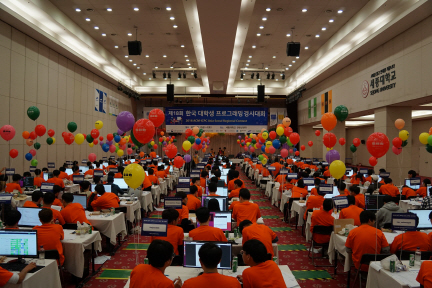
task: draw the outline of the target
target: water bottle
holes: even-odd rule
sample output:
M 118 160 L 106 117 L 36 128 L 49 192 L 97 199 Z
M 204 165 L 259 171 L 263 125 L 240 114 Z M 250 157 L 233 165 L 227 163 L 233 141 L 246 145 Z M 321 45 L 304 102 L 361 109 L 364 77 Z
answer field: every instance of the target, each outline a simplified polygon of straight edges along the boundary
M 416 265 L 420 266 L 421 264 L 421 254 L 420 247 L 417 247 L 417 249 L 415 253 L 415 265 Z
M 45 251 L 43 245 L 40 246 L 39 255 L 39 261 L 38 261 L 39 263 L 37 264 L 41 265 L 45 264 Z

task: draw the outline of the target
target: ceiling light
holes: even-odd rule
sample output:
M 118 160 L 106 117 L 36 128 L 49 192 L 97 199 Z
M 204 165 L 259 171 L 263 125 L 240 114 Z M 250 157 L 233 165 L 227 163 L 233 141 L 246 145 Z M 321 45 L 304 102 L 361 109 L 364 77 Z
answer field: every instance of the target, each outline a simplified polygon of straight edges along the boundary
M 168 56 L 164 55 L 162 56 L 165 58 Z
M 158 69 L 158 66 L 155 66 L 155 69 Z
M 94 29 L 99 30 L 99 27 L 97 26 L 95 26 Z
M 150 57 L 148 56 L 150 55 L 145 55 L 146 58 Z
M 135 66 L 138 64 L 134 63 L 132 64 Z
M 192 64 L 188 63 L 186 64 L 189 66 Z
M 189 55 L 185 55 L 183 56 L 187 58 L 188 56 Z
M 289 68 L 287 67 L 284 69 L 289 70 Z
M 182 45 L 179 47 L 183 48 L 186 46 Z
M 315 37 L 318 38 L 321 36 L 318 34 L 316 34 Z
M 288 33 L 288 34 L 285 35 L 288 37 L 290 37 L 292 35 Z
M 263 16 L 262 21 L 266 21 L 267 19 L 268 18 L 264 17 Z
M 275 80 L 278 81 L 278 79 Z
M 139 65 L 137 68 L 138 69 L 140 69 Z
M 307 51 L 308 47 L 308 46 L 306 46 L 305 48 Z
M 292 64 L 287 65 L 290 67 L 292 67 Z
M 254 45 L 251 47 L 254 49 L 257 47 Z
M 170 17 L 170 20 L 175 20 L 175 17 L 171 16 L 173 17 Z
M 126 55 L 125 54 L 125 58 L 128 58 L 130 56 Z
M 168 11 L 171 11 L 171 7 L 166 7 L 167 12 Z
M 132 10 L 136 11 L 139 11 L 139 8 L 136 7 Z
M 297 61 L 293 60 L 292 63 L 295 63 Z
M 112 12 L 112 8 L 108 8 L 106 9 L 108 12 Z
M 343 12 L 343 10 L 338 10 L 338 14 L 344 13 Z
M 173 67 L 174 66 L 170 66 L 171 70 Z
M 84 19 L 88 22 L 92 20 L 89 18 Z
M 271 11 L 271 8 L 266 8 L 267 13 L 268 12 Z
M 307 12 L 307 9 L 302 9 L 302 12 Z
M 177 25 L 173 25 L 173 28 L 177 28 L 178 26 Z
M 265 67 L 266 70 L 268 70 L 268 67 Z
M 247 62 L 251 62 L 251 60 L 247 60 Z
M 81 9 L 80 8 L 76 8 L 75 11 L 77 12 L 81 12 Z
M 326 31 L 326 27 L 324 27 L 323 26 L 322 31 Z
M 301 57 L 297 56 L 296 59 L 299 59 Z
M 132 36 L 132 33 L 129 33 L 126 35 L 131 36 Z
M 332 23 L 335 21 L 332 19 L 330 19 L 329 22 Z
M 152 80 L 152 78 L 149 78 L 149 80 Z
M 107 35 L 105 33 L 101 33 L 103 34 L 101 35 L 105 37 Z
M 252 58 L 252 56 L 249 56 L 249 58 Z
M 249 64 L 246 64 L 246 66 L 249 66 Z
M 259 33 L 257 33 L 258 38 L 260 36 L 262 35 Z
M 274 58 L 276 58 L 276 56 L 271 57 Z
M 264 26 L 261 26 L 258 28 L 263 29 L 264 29 Z
M 145 71 L 143 74 L 144 75 L 146 75 Z
M 129 62 L 132 62 L 134 60 L 130 59 L 129 58 Z
M 117 45 L 113 47 L 116 49 L 119 47 Z
M 189 62 L 189 59 L 186 59 L 186 62 Z

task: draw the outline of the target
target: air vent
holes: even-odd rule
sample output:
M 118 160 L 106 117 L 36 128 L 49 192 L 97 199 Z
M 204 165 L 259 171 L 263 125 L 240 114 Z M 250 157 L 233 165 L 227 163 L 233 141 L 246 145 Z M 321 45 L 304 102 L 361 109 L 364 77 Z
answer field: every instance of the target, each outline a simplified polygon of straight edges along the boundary
M 266 34 L 264 35 L 266 36 L 271 36 L 273 34 L 268 33 Z
M 332 10 L 328 9 L 330 10 L 325 10 L 326 13 L 332 13 L 334 11 Z
M 281 8 L 278 8 L 275 10 L 279 11 L 283 11 L 285 9 Z
M 111 36 L 116 36 L 118 34 L 112 33 Z
M 86 9 L 87 12 L 94 12 L 94 9 L 90 8 Z
M 310 34 L 308 34 L 304 36 L 308 37 L 312 37 L 311 36 Z
M 158 11 L 162 9 L 159 7 L 154 7 L 153 10 Z

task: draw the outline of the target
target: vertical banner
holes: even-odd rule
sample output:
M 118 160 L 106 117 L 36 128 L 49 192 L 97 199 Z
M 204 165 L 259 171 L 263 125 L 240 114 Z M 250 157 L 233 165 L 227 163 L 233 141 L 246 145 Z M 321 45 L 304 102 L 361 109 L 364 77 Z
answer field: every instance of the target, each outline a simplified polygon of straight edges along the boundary
M 98 89 L 95 89 L 95 111 L 97 111 L 98 113 L 99 109 L 99 98 L 100 94 Z
M 285 108 L 278 108 L 278 123 L 276 124 L 281 124 L 287 113 Z
M 272 126 L 277 125 L 278 121 L 278 108 L 270 108 L 270 121 L 269 126 Z
M 317 116 L 317 97 L 312 98 L 314 99 L 309 99 L 308 104 L 308 119 L 313 118 Z
M 95 89 L 95 111 L 97 111 L 103 113 L 107 113 L 107 94 L 101 90 Z
M 328 91 L 323 94 L 321 94 L 321 114 L 324 114 L 328 112 L 332 112 L 332 90 L 331 90 L 329 91 Z

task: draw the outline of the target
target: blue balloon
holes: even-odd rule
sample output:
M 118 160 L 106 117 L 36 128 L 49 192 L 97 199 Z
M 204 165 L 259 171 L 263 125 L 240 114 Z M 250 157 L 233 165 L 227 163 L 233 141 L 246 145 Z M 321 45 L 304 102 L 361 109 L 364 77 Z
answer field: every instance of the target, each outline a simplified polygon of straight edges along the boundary
M 280 141 L 278 139 L 274 139 L 276 140 L 273 140 L 272 144 L 275 149 L 279 149 L 281 145 Z
M 104 144 L 102 147 L 102 149 L 104 152 L 108 152 L 110 147 L 108 144 Z
M 265 147 L 266 149 L 265 145 L 262 145 L 261 148 L 262 152 L 266 153 L 265 152 Z
M 293 148 L 293 151 L 296 152 L 297 150 L 297 148 Z
M 25 159 L 29 161 L 31 161 L 33 157 L 31 153 L 27 153 L 25 156 Z
M 122 138 L 118 135 L 117 134 L 114 138 L 114 140 L 117 144 L 121 139 Z
M 199 145 L 201 144 L 201 139 L 199 138 L 198 137 L 195 141 L 196 144 Z

